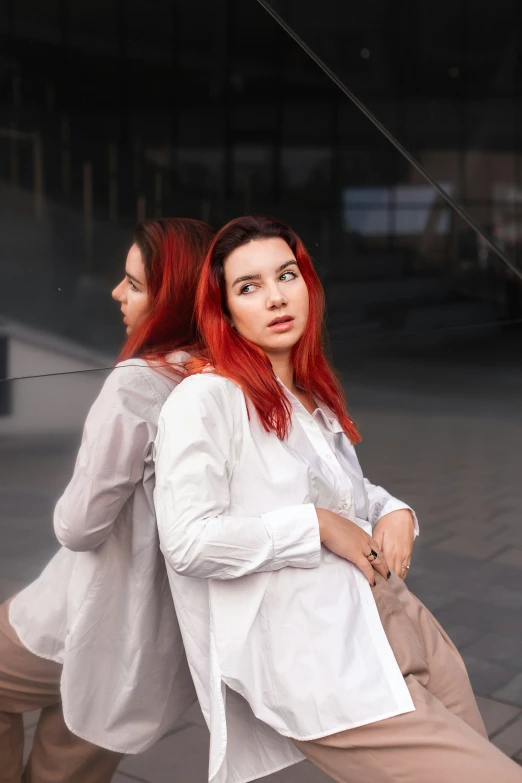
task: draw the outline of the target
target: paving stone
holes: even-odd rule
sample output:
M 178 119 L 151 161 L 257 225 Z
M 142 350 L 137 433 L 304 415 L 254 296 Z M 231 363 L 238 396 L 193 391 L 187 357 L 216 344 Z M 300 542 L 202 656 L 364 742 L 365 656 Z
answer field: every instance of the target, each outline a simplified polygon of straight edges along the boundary
M 492 694 L 494 698 L 522 707 L 522 673 L 518 672 L 515 676 L 502 686 L 501 686 Z
M 41 710 L 35 710 L 30 712 L 24 713 L 23 717 L 24 729 L 26 730 L 32 727 L 35 727 L 39 719 Z
M 512 547 L 493 558 L 493 562 L 502 564 L 517 568 L 522 569 L 522 547 Z
M 442 625 L 454 623 L 461 624 L 479 631 L 497 633 L 503 636 L 519 639 L 522 632 L 522 624 L 516 620 L 511 609 L 471 599 L 463 598 L 456 600 L 451 604 L 439 610 L 437 615 Z
M 479 638 L 480 634 L 477 630 L 468 628 L 468 627 L 456 624 L 445 624 L 444 629 L 459 651 L 466 649 L 467 650 L 469 645 L 470 645 Z
M 17 593 L 26 585 L 25 581 L 8 578 L 3 573 L 0 579 L 0 604 Z
M 497 584 L 488 578 L 485 584 L 484 580 L 476 580 L 471 582 L 467 590 L 462 590 L 461 594 L 471 597 L 487 604 L 512 610 L 517 613 L 513 616 L 516 617 L 522 612 L 522 585 L 520 585 L 514 590 L 512 585 Z
M 513 525 L 509 525 L 504 529 L 497 532 L 494 537 L 496 541 L 501 542 L 509 546 L 522 546 L 522 528 L 518 523 Z
M 411 590 L 425 605 L 432 613 L 436 613 L 441 608 L 448 605 L 454 600 L 454 596 L 449 591 L 445 591 L 434 588 L 429 588 L 424 585 L 419 584 L 415 591 L 410 584 L 409 578 L 406 583 Z
M 503 526 L 499 520 L 486 519 L 481 521 L 479 517 L 468 521 L 459 520 L 457 525 L 453 520 L 447 524 L 434 526 L 433 530 L 437 529 L 446 531 L 448 538 L 456 534 L 460 536 L 478 538 L 488 540 L 495 538 L 500 546 L 504 545 L 504 541 L 500 538 L 500 534 L 504 528 L 508 527 L 504 522 Z
M 422 546 L 431 545 L 445 539 L 454 534 L 454 527 L 450 525 L 435 525 L 427 526 L 423 524 L 418 540 L 418 544 L 422 544 Z M 414 507 L 416 506 L 413 499 L 409 503 Z
M 195 703 L 183 716 L 182 720 L 179 723 L 175 728 L 177 728 L 180 726 L 188 724 L 194 724 L 204 729 L 208 728 L 207 727 L 206 722 L 204 718 L 200 707 L 198 703 Z
M 467 649 L 463 649 L 462 654 L 474 692 L 478 695 L 485 696 L 492 696 L 499 700 L 508 701 L 500 695 L 500 689 L 512 680 L 516 674 L 515 670 L 498 664 L 476 658 L 468 653 Z
M 514 756 L 519 755 L 522 751 L 522 715 L 512 723 L 504 728 L 492 738 L 492 742 L 501 750 L 509 756 Z
M 457 553 L 443 550 L 433 547 L 424 547 L 419 543 L 415 550 L 415 565 L 428 573 L 438 574 L 440 578 L 447 575 L 448 580 L 471 578 L 483 578 L 484 570 L 491 564 L 487 563 L 482 563 L 473 558 L 469 558 Z
M 490 563 L 491 568 L 499 569 L 495 572 L 491 571 L 485 581 L 486 585 L 495 584 L 504 586 L 513 591 L 517 591 L 521 595 L 521 580 L 520 569 L 495 563 Z
M 518 708 L 487 698 L 477 696 L 477 701 L 487 732 L 490 737 L 494 734 L 499 732 L 504 726 L 514 720 L 516 716 L 522 714 Z
M 23 756 L 24 764 L 27 762 L 32 746 L 40 711 L 33 711 L 24 714 L 23 718 L 24 728 L 24 749 Z
M 278 772 L 261 779 L 267 783 L 332 783 L 332 779 L 315 767 L 308 761 L 304 761 L 286 768 Z
M 491 558 L 504 549 L 506 545 L 502 543 L 493 541 L 491 539 L 473 538 L 469 536 L 454 535 L 432 546 L 436 549 L 453 553 L 480 560 Z
M 166 737 L 144 753 L 124 758 L 118 768 L 120 773 L 131 775 L 140 780 L 152 781 L 152 783 L 172 783 L 172 781 L 184 781 L 192 783 L 206 783 L 208 776 L 208 759 L 209 737 L 208 731 L 195 725 L 190 725 Z
M 481 659 L 487 660 L 508 666 L 517 669 L 521 669 L 522 659 L 522 633 L 519 639 L 501 636 L 496 634 L 487 633 L 480 636 L 469 645 L 467 649 L 469 654 Z

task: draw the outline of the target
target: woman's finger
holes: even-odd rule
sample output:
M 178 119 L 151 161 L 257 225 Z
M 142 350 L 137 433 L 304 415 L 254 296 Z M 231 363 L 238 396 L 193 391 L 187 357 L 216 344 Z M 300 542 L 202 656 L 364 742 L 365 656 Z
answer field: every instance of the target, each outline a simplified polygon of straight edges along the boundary
M 402 558 L 402 561 L 399 573 L 400 577 L 405 581 L 409 573 L 410 561 L 411 563 L 410 557 L 406 556 Z
M 378 531 L 374 531 L 373 536 L 373 540 L 378 546 L 381 551 L 384 550 L 385 543 L 384 540 L 384 532 L 382 528 L 378 528 L 380 529 Z
M 360 555 L 362 556 L 353 562 L 357 565 L 369 582 L 370 586 L 375 586 L 375 579 L 374 570 L 370 562 L 365 555 Z
M 369 544 L 371 548 L 371 557 L 368 558 L 371 566 L 387 579 L 389 570 L 389 568 L 387 560 L 375 539 L 371 539 Z
M 392 557 L 388 556 L 388 561 L 390 565 L 391 570 L 398 575 L 401 576 L 404 570 L 403 568 L 403 564 L 405 561 L 403 557 L 398 552 L 394 552 Z
M 408 569 L 404 568 L 405 565 L 409 565 L 411 558 L 412 548 L 408 542 L 399 547 L 394 541 L 392 544 L 388 541 L 383 549 L 383 553 L 392 571 L 401 577 L 404 577 Z
M 389 569 L 387 561 L 381 556 L 381 557 L 371 563 L 372 567 L 382 575 L 386 580 L 388 577 Z

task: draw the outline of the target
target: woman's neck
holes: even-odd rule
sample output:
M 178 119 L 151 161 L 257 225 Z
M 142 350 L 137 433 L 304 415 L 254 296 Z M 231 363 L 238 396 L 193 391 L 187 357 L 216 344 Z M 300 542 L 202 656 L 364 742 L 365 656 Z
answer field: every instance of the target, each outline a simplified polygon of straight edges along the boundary
M 291 360 L 291 353 L 286 354 L 274 354 L 268 356 L 275 374 L 284 385 L 290 392 L 295 394 L 294 369 Z
M 284 385 L 301 403 L 308 413 L 313 414 L 316 407 L 315 402 L 311 396 L 302 390 L 297 388 L 295 382 L 294 369 L 291 360 L 291 354 L 285 355 L 276 354 L 275 356 L 269 356 L 274 372 L 279 379 Z

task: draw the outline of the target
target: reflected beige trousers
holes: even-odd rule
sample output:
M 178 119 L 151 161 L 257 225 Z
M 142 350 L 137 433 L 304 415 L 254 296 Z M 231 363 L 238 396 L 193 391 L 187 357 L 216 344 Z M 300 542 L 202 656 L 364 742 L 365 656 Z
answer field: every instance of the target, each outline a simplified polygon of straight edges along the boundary
M 437 621 L 418 599 L 410 593 L 402 581 L 395 574 L 387 581 L 377 574 L 377 585 L 374 589 L 374 595 L 384 629 L 411 694 L 415 711 L 312 741 L 293 741 L 299 749 L 315 766 L 340 783 L 472 783 L 522 783 L 522 768 L 502 753 L 489 742 L 471 687 L 464 664 L 457 650 Z
M 0 606 L 0 783 L 92 783 L 108 783 L 112 778 L 122 756 L 87 742 L 70 732 L 64 721 L 60 698 L 61 666 L 55 662 L 40 658 L 25 648 L 8 621 L 8 601 Z M 32 750 L 23 772 L 23 750 L 24 738 L 23 713 L 41 709 L 41 714 L 36 729 Z

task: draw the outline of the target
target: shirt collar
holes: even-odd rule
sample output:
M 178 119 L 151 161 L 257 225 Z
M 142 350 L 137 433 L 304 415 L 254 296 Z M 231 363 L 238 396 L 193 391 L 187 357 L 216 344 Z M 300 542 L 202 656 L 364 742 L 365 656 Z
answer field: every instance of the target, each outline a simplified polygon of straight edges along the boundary
M 295 413 L 302 416 L 311 417 L 317 421 L 319 418 L 329 430 L 333 433 L 343 432 L 343 429 L 331 409 L 323 403 L 319 402 L 313 414 L 309 414 L 301 403 L 294 394 L 290 392 L 280 379 L 276 376 L 277 380 L 281 386 Z

